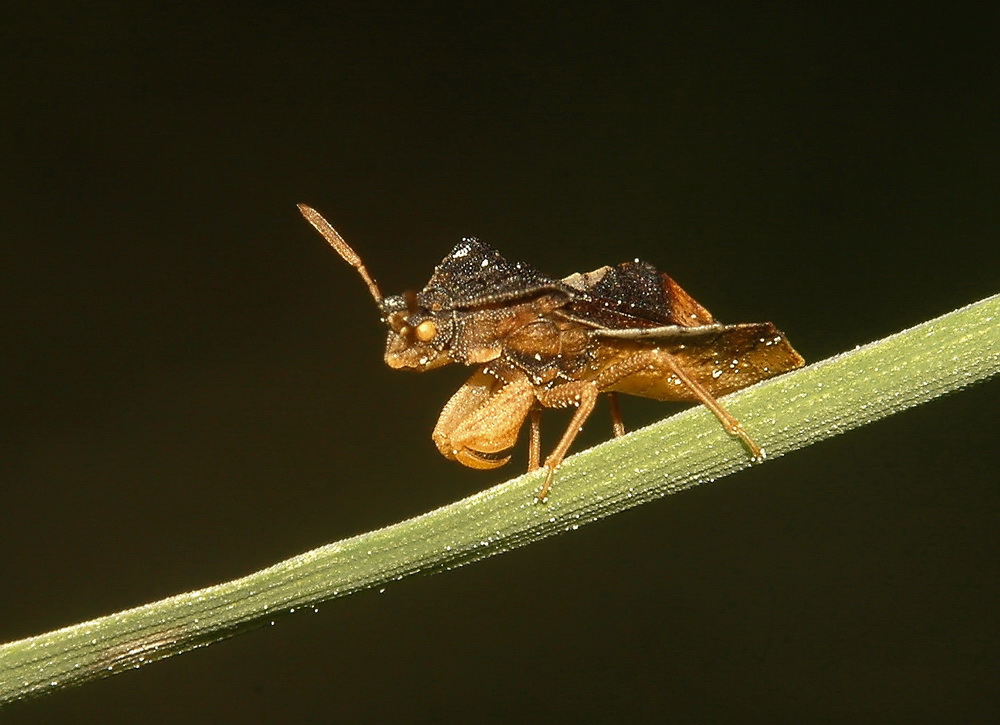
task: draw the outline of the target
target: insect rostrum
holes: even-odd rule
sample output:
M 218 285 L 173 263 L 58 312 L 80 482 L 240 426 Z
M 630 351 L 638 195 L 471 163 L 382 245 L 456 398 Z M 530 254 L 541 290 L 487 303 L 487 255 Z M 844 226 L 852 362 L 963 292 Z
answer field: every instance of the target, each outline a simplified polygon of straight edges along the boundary
M 554 474 L 601 393 L 609 394 L 615 434 L 625 433 L 615 396 L 618 392 L 660 400 L 700 402 L 708 407 L 731 434 L 738 436 L 757 460 L 764 452 L 715 398 L 803 365 L 803 360 L 771 322 L 722 325 L 667 275 L 638 260 L 554 280 L 522 262 L 509 261 L 493 248 L 471 237 L 463 240 L 441 261 L 423 290 L 385 298 L 357 255 L 317 211 L 299 204 L 302 214 L 364 279 L 389 329 L 384 360 L 391 367 L 425 371 L 451 363 L 480 366 L 445 406 L 431 436 L 442 455 L 472 468 L 489 469 L 507 464 L 520 429 L 530 419 L 529 471 L 544 465 L 549 471 L 537 497 L 547 497 Z M 539 429 L 541 408 L 576 407 L 572 419 L 555 448 L 541 464 Z

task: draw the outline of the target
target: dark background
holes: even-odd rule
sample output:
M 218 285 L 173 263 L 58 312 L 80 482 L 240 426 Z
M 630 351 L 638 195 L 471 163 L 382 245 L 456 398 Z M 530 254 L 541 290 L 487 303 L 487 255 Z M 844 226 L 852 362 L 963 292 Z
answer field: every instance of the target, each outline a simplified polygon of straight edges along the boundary
M 654 10 L 612 3 L 314 3 L 217 6 L 135 3 L 7 3 L 0 78 L 2 378 L 0 640 L 19 638 L 241 575 L 305 550 L 420 513 L 506 479 L 524 464 L 484 474 L 444 461 L 428 439 L 436 415 L 468 371 L 450 368 L 423 376 L 392 372 L 381 364 L 382 330 L 362 284 L 297 214 L 295 201 L 316 205 L 360 252 L 387 293 L 421 285 L 459 237 L 474 234 L 556 276 L 642 256 L 668 271 L 723 321 L 774 320 L 812 362 L 996 293 L 1000 131 L 996 13 L 781 10 L 675 3 Z M 953 721 L 997 717 L 997 383 L 991 382 L 718 482 L 484 563 L 332 603 L 272 628 L 14 709 L 19 722 L 532 721 Z M 651 421 L 670 409 L 626 401 L 629 422 Z M 584 443 L 608 436 L 601 410 Z

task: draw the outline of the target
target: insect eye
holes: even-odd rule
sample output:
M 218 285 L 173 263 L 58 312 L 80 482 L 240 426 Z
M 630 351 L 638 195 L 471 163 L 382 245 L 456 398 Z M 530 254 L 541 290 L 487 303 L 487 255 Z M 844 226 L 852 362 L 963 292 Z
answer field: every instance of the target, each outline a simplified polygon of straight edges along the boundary
M 436 336 L 437 332 L 437 324 L 432 320 L 428 319 L 421 322 L 415 327 L 415 335 L 417 339 L 422 342 L 428 342 Z

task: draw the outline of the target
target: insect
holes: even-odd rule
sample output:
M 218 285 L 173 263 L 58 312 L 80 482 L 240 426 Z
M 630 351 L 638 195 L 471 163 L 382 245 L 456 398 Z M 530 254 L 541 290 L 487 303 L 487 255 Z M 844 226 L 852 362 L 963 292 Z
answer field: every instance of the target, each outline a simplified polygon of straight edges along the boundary
M 764 452 L 715 398 L 803 365 L 803 359 L 771 322 L 723 325 L 667 275 L 639 260 L 555 280 L 523 263 L 506 260 L 499 252 L 475 238 L 465 238 L 440 262 L 423 291 L 385 297 L 357 254 L 318 212 L 300 203 L 299 210 L 337 252 L 360 273 L 389 328 L 384 360 L 391 368 L 427 371 L 451 363 L 480 366 L 444 407 L 431 436 L 438 449 L 447 458 L 477 469 L 492 469 L 506 464 L 525 420 L 530 422 L 528 471 L 546 467 L 547 475 L 537 497 L 546 500 L 554 474 L 602 393 L 608 394 L 614 435 L 625 434 L 616 393 L 670 401 L 701 402 L 759 461 Z M 542 408 L 575 408 L 571 421 L 554 449 L 541 464 L 540 421 Z

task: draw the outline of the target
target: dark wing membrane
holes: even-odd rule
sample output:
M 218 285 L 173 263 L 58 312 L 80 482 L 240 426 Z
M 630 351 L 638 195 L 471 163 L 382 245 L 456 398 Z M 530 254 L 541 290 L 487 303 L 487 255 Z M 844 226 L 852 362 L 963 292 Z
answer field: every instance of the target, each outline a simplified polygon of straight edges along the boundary
M 622 263 L 614 267 L 605 267 L 588 274 L 574 275 L 563 280 L 583 292 L 560 310 L 569 319 L 598 328 L 610 330 L 640 330 L 650 328 L 668 328 L 696 326 L 714 322 L 711 317 L 699 304 L 700 314 L 690 319 L 680 314 L 681 304 L 690 298 L 667 276 L 648 263 L 638 261 Z M 678 299 L 678 293 L 683 296 L 684 300 Z
M 481 306 L 530 297 L 546 291 L 560 291 L 572 296 L 574 291 L 561 282 L 544 275 L 525 263 L 509 261 L 492 247 L 474 238 L 466 238 L 452 249 L 437 267 L 425 289 L 439 288 L 445 290 L 456 308 Z

